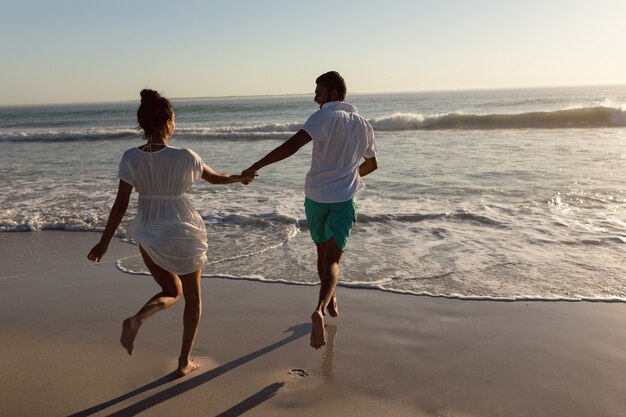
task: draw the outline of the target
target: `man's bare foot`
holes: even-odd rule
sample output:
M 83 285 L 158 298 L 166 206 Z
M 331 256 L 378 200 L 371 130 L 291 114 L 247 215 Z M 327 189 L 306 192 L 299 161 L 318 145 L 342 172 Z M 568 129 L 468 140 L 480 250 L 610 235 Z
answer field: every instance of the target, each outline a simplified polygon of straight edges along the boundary
M 138 319 L 129 318 L 125 320 L 124 319 L 122 333 L 120 340 L 121 344 L 127 351 L 129 355 L 132 355 L 134 348 L 134 341 L 136 337 L 140 324 Z
M 311 346 L 315 348 L 315 349 L 319 349 L 326 344 L 324 332 L 324 321 L 322 313 L 318 310 L 315 310 L 311 317 L 312 323 L 312 329 L 311 333 L 310 342 Z
M 190 360 L 187 364 L 183 364 L 179 362 L 179 366 L 176 371 L 176 373 L 178 377 L 182 377 L 200 368 L 201 364 L 198 360 L 194 359 L 190 359 Z
M 337 298 L 335 294 L 333 294 L 333 296 L 329 303 L 327 307 L 328 312 L 331 317 L 336 317 L 340 314 L 339 313 L 337 302 Z

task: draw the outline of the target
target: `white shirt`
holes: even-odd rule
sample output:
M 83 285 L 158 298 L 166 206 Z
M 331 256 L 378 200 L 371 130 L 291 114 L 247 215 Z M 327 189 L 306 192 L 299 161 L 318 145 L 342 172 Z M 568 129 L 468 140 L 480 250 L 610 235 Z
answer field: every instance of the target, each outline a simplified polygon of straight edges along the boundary
M 311 167 L 306 177 L 305 186 L 305 195 L 312 200 L 322 203 L 329 203 L 348 201 L 360 190 L 366 186 L 358 173 L 358 169 L 363 157 L 371 158 L 376 156 L 377 149 L 373 129 L 366 119 L 358 115 L 356 108 L 348 103 L 333 101 L 324 104 L 321 109 L 311 115 L 302 128 L 312 137 L 313 145 Z
M 137 216 L 129 222 L 127 227 L 128 235 L 138 242 L 156 264 L 168 271 L 178 274 L 187 274 L 200 269 L 206 259 L 207 243 L 207 234 L 203 219 L 185 195 L 194 182 L 200 178 L 203 172 L 203 163 L 199 155 L 188 149 L 180 149 L 167 146 L 160 150 L 152 152 L 145 152 L 137 148 L 130 149 L 125 152 L 119 165 L 119 178 L 136 188 L 139 195 Z

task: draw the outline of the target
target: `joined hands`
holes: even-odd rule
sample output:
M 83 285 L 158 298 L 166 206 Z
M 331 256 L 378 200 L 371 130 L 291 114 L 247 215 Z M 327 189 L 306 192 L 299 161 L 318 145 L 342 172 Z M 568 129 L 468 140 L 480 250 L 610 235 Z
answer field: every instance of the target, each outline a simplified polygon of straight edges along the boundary
M 241 182 L 242 184 L 247 185 L 255 179 L 258 175 L 258 171 L 251 167 L 241 172 L 240 176 L 242 177 Z

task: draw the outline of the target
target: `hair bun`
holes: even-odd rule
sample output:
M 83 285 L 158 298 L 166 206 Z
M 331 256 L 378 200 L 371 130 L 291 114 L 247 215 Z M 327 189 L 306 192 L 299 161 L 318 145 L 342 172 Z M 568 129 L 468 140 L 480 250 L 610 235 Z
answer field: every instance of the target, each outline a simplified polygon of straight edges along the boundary
M 156 91 L 148 89 L 143 89 L 140 94 L 142 103 L 147 102 L 155 102 L 161 97 L 159 93 Z

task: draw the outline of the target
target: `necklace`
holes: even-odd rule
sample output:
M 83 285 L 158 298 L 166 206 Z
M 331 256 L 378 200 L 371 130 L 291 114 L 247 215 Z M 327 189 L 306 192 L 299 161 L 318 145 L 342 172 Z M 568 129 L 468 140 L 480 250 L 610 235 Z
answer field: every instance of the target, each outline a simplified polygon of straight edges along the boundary
M 140 148 L 142 151 L 147 152 L 154 152 L 153 148 L 151 147 L 156 146 L 160 146 L 167 147 L 167 144 L 162 142 L 157 143 L 151 142 L 150 142 Z

